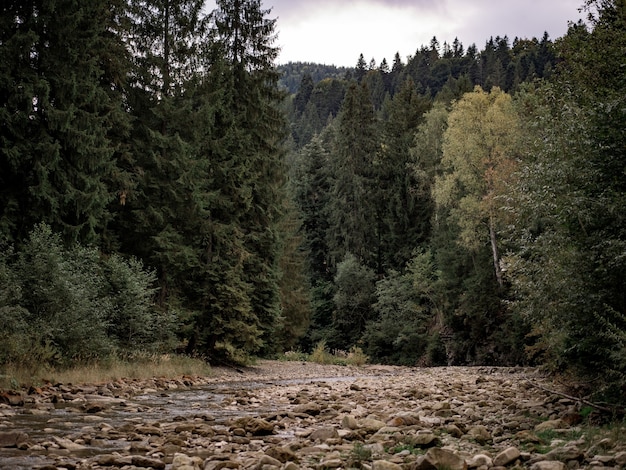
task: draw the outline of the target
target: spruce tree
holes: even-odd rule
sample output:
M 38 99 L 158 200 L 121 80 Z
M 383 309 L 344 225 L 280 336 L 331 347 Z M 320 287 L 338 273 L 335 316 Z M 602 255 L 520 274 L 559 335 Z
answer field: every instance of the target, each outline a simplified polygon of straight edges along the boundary
M 331 157 L 333 180 L 331 190 L 332 196 L 329 211 L 330 225 L 327 238 L 334 265 L 342 261 L 348 253 L 355 255 L 359 262 L 379 273 L 382 268 L 381 237 L 383 220 L 378 201 L 378 183 L 376 179 L 378 143 L 378 128 L 368 88 L 353 82 L 347 92 L 340 115 L 337 120 L 336 131 Z
M 384 110 L 388 116 L 383 127 L 383 142 L 379 156 L 378 175 L 381 210 L 383 214 L 384 231 L 382 237 L 384 262 L 386 269 L 401 270 L 410 258 L 415 248 L 427 239 L 430 226 L 430 214 L 428 204 L 421 201 L 417 196 L 415 174 L 408 169 L 412 160 L 410 150 L 419 125 L 430 105 L 430 98 L 418 95 L 413 80 L 408 78 Z
M 274 64 L 279 50 L 273 45 L 275 38 L 275 20 L 265 18 L 271 11 L 262 9 L 259 0 L 218 0 L 216 10 L 212 13 L 213 29 L 212 40 L 223 57 L 230 80 L 227 91 L 232 121 L 224 135 L 225 153 L 230 155 L 232 170 L 241 181 L 239 188 L 247 192 L 246 204 L 239 208 L 237 214 L 246 254 L 244 265 L 245 276 L 243 280 L 249 287 L 249 295 L 253 311 L 252 322 L 261 333 L 256 339 L 259 344 L 244 349 L 244 353 L 254 353 L 271 344 L 279 320 L 280 306 L 278 267 L 280 239 L 278 229 L 282 207 L 284 177 L 282 141 L 286 136 L 286 123 L 279 108 L 283 95 L 278 86 L 279 75 Z M 231 338 L 224 338 L 225 344 L 237 338 L 241 332 L 233 329 Z M 231 314 L 226 310 L 222 315 Z
M 109 218 L 108 205 L 117 198 L 117 188 L 112 186 L 118 142 L 114 141 L 113 132 L 126 127 L 125 116 L 121 111 L 120 82 L 125 74 L 123 46 L 118 31 L 117 14 L 121 14 L 120 5 L 102 0 L 77 4 L 68 0 L 35 0 L 27 2 L 9 0 L 3 3 L 0 36 L 0 117 L 3 124 L 0 133 L 0 228 L 3 238 L 21 241 L 37 222 L 45 221 L 69 241 L 97 242 Z

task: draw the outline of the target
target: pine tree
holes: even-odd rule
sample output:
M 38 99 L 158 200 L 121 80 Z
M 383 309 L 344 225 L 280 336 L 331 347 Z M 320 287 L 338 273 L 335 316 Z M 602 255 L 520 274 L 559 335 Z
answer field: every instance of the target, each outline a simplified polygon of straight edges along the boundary
M 138 256 L 157 269 L 160 289 L 159 303 L 165 309 L 176 302 L 177 295 L 184 296 L 184 274 L 199 263 L 187 230 L 194 225 L 199 203 L 195 192 L 205 175 L 200 169 L 188 120 L 192 121 L 193 104 L 186 90 L 194 77 L 193 71 L 200 52 L 199 48 L 203 32 L 201 12 L 202 1 L 196 0 L 160 0 L 156 2 L 133 0 L 129 2 L 130 22 L 125 39 L 132 53 L 133 71 L 129 79 L 127 97 L 129 112 L 133 118 L 132 138 L 129 144 L 131 158 L 125 162 L 131 177 L 131 188 L 125 195 L 124 206 L 117 212 L 117 220 L 112 227 L 118 237 L 121 251 Z

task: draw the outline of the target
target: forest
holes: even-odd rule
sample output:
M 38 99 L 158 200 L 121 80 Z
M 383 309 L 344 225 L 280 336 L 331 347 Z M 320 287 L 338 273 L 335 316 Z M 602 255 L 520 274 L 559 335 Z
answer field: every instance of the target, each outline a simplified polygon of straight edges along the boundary
M 408 58 L 367 62 L 362 53 L 352 69 L 306 63 L 277 64 L 276 21 L 260 0 L 218 0 L 215 11 L 205 12 L 202 0 L 96 0 L 78 3 L 68 0 L 5 0 L 0 22 L 0 365 L 62 366 L 148 352 L 186 354 L 221 363 L 243 364 L 255 357 L 277 357 L 287 351 L 308 351 L 321 345 L 332 351 L 363 351 L 371 362 L 419 366 L 458 365 L 538 365 L 574 383 L 582 395 L 626 402 L 626 1 L 586 0 L 581 6 L 589 14 L 586 22 L 572 23 L 561 39 L 490 37 L 482 48 L 433 39 Z

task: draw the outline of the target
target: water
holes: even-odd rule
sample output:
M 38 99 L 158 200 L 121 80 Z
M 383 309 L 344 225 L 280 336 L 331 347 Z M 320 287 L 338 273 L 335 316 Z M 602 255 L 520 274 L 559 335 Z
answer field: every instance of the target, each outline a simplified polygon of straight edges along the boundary
M 84 450 L 72 451 L 45 448 L 46 442 L 54 442 L 55 438 L 66 437 L 72 439 L 87 435 L 97 436 L 103 428 L 119 429 L 128 424 L 148 424 L 158 422 L 184 421 L 199 417 L 218 428 L 233 418 L 244 416 L 278 412 L 283 405 L 275 403 L 256 403 L 252 406 L 239 406 L 235 404 L 236 394 L 244 390 L 251 390 L 279 386 L 288 386 L 321 382 L 351 381 L 356 377 L 333 377 L 299 380 L 227 382 L 186 389 L 138 395 L 96 413 L 87 413 L 75 404 L 62 403 L 54 405 L 50 404 L 51 409 L 41 412 L 31 407 L 13 408 L 14 416 L 0 417 L 0 432 L 25 432 L 35 446 L 27 451 L 14 448 L 0 448 L 0 470 L 29 470 L 55 463 L 55 455 L 83 458 L 116 452 L 125 453 L 129 445 L 126 432 L 119 432 L 119 438 L 101 439 L 92 439 Z

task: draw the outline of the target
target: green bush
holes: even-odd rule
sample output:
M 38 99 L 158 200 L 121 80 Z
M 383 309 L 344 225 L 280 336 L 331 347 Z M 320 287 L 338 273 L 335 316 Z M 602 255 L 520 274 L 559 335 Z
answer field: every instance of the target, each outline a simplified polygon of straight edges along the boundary
M 135 260 L 125 260 L 119 256 L 103 257 L 96 248 L 74 245 L 68 248 L 64 246 L 59 235 L 52 232 L 49 226 L 41 224 L 35 227 L 19 251 L 6 247 L 0 250 L 0 313 L 3 319 L 0 329 L 0 363 L 26 368 L 50 365 L 60 366 L 109 358 L 121 352 L 144 349 L 158 350 L 160 345 L 171 346 L 175 323 L 171 317 L 161 315 L 152 305 L 154 276 Z

